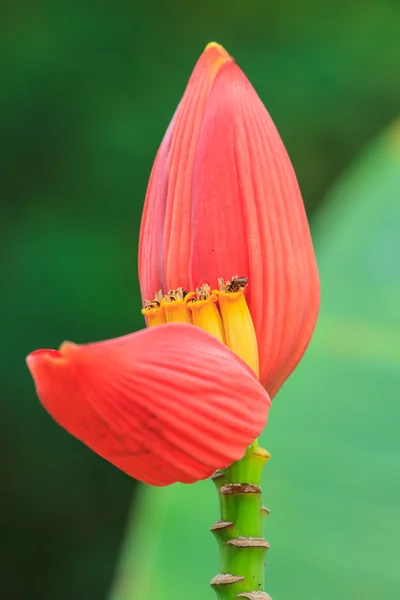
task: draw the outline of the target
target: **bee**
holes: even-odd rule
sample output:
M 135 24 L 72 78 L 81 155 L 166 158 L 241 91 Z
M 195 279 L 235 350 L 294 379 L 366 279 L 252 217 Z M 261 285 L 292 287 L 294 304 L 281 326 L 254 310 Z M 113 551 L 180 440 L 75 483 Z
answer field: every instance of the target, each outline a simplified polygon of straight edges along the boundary
M 232 278 L 232 280 L 228 283 L 227 281 L 227 291 L 232 293 L 237 292 L 244 288 L 247 284 L 248 282 L 248 278 L 246 277 L 238 277 L 236 276 Z

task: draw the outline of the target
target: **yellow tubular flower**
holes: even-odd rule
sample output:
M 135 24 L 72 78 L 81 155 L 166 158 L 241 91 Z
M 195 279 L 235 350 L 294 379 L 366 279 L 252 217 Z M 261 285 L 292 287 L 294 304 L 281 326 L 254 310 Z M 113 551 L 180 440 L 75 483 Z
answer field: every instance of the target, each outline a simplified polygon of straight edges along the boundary
M 211 294 L 211 289 L 207 284 L 203 284 L 201 287 L 196 289 L 196 298 L 192 296 L 187 303 L 192 315 L 193 324 L 213 335 L 223 343 L 225 344 L 225 335 L 222 320 L 216 304 L 218 300 L 217 296 L 215 294 Z
M 176 322 L 183 323 L 192 324 L 192 318 L 188 306 L 187 301 L 194 293 L 189 294 L 181 287 L 175 290 L 171 290 L 167 295 L 165 295 L 161 303 L 162 308 L 164 309 L 167 323 L 172 323 Z
M 243 278 L 233 277 L 231 281 L 224 282 L 220 277 L 219 282 L 220 290 L 214 292 L 218 295 L 220 311 L 222 318 L 226 340 L 226 345 L 251 367 L 259 377 L 259 361 L 257 341 L 253 323 L 244 294 L 244 288 L 247 284 L 247 278 Z
M 164 309 L 161 305 L 163 297 L 162 290 L 158 290 L 153 301 L 145 301 L 144 307 L 141 312 L 147 319 L 148 326 L 152 327 L 164 324 L 167 322 L 165 313 Z

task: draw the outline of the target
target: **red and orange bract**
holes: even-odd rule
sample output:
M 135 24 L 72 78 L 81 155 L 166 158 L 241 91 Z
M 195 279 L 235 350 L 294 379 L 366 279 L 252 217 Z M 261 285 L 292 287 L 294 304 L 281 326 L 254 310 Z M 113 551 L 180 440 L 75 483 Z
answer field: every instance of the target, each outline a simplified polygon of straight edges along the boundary
M 319 306 L 319 278 L 308 224 L 296 177 L 284 146 L 270 116 L 245 75 L 221 46 L 210 43 L 200 58 L 158 152 L 150 179 L 143 216 L 139 252 L 139 273 L 143 299 L 152 298 L 158 289 L 170 290 L 181 286 L 187 289 L 194 289 L 204 282 L 216 288 L 218 276 L 228 280 L 234 274 L 250 277 L 246 294 L 258 341 L 260 362 L 260 379 L 272 398 L 299 362 L 309 342 L 316 323 Z
M 97 453 L 134 478 L 153 485 L 167 485 L 178 481 L 189 483 L 209 477 L 216 469 L 226 467 L 242 457 L 246 448 L 260 433 L 265 425 L 270 404 L 269 397 L 245 363 L 211 335 L 192 325 L 170 324 L 102 342 L 84 345 L 66 342 L 57 350 L 39 350 L 27 356 L 27 363 L 35 382 L 38 395 L 43 405 L 57 422 Z

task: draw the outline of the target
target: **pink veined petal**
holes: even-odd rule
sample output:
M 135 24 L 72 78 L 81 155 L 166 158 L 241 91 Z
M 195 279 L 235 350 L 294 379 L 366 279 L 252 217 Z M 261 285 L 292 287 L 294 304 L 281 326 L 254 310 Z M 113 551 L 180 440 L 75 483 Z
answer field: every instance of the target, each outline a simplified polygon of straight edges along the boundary
M 218 70 L 224 62 L 233 60 L 222 48 L 216 45 L 208 48 L 200 57 L 194 69 L 180 103 L 156 157 L 147 191 L 141 227 L 139 249 L 139 276 L 143 299 L 151 299 L 156 291 L 162 287 L 165 291 L 182 286 L 187 289 L 189 282 L 189 270 L 191 215 L 190 201 L 191 185 L 191 174 L 198 137 L 209 93 Z
M 193 71 L 180 104 L 180 109 L 176 124 L 174 128 L 169 159 L 169 183 L 165 226 L 164 249 L 165 257 L 164 274 L 168 289 L 172 289 L 181 286 L 187 288 L 189 283 L 188 267 L 190 252 L 191 216 L 190 198 L 192 183 L 192 172 L 194 155 L 208 97 L 218 70 L 224 61 L 232 60 L 227 53 L 223 54 L 217 47 L 211 47 L 201 55 Z
M 143 212 L 139 243 L 138 259 L 139 276 L 143 301 L 147 299 L 152 300 L 157 291 L 165 288 L 163 263 L 164 259 L 163 234 L 164 230 L 168 184 L 167 160 L 171 144 L 171 137 L 179 106 L 166 132 L 160 147 L 157 153 L 150 177 Z
M 249 368 L 218 340 L 196 327 L 180 324 L 170 324 L 102 342 L 79 346 L 66 341 L 58 351 L 44 350 L 34 352 L 27 357 L 27 363 L 35 382 L 37 393 L 43 405 L 56 421 L 93 450 L 136 479 L 155 485 L 167 485 L 178 481 L 189 483 L 209 477 L 215 469 L 225 467 L 243 456 L 246 448 L 260 433 L 266 423 L 270 399 Z
M 215 283 L 217 277 L 248 276 L 250 281 L 247 296 L 259 343 L 260 380 L 273 397 L 297 364 L 307 347 L 315 325 L 319 304 L 319 281 L 309 228 L 296 178 L 289 158 L 271 118 L 251 85 L 239 67 L 233 63 L 225 63 L 218 72 L 207 105 L 198 143 L 193 171 L 191 259 L 191 286 L 205 280 Z

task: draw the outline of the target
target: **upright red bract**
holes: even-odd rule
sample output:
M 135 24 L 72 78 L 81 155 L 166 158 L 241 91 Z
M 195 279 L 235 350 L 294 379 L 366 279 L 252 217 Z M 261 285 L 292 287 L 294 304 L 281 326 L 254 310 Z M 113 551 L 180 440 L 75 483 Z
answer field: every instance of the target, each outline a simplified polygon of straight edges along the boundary
M 215 288 L 219 277 L 227 279 L 236 274 L 250 278 L 246 296 L 256 333 L 259 348 L 260 380 L 273 397 L 298 363 L 305 351 L 315 326 L 319 307 L 319 278 L 307 218 L 294 171 L 284 146 L 269 114 L 244 74 L 222 47 L 214 43 L 209 45 L 199 59 L 180 103 L 159 149 L 150 179 L 142 221 L 139 251 L 139 275 L 143 299 L 152 298 L 158 289 L 168 290 L 180 287 L 193 289 L 205 282 Z

